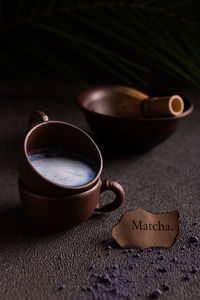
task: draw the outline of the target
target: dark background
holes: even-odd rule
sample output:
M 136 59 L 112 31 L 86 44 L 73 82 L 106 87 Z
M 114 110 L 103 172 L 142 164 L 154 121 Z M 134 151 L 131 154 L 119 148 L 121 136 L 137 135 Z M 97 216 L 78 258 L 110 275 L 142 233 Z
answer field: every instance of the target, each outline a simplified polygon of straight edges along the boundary
M 18 87 L 21 80 L 34 84 L 47 93 L 58 92 L 62 94 L 62 90 L 56 90 L 56 86 L 53 82 L 58 82 L 62 79 L 65 83 L 75 84 L 81 88 L 96 84 L 109 83 L 119 83 L 161 86 L 191 86 L 200 87 L 200 46 L 199 27 L 200 5 L 199 0 L 185 1 L 164 0 L 106 1 L 92 1 L 46 0 L 24 1 L 0 0 L 0 77 L 3 82 L 9 82 L 10 86 Z
M 199 268 L 200 257 L 199 242 L 192 244 L 188 240 L 193 236 L 199 237 L 199 185 L 200 171 L 199 155 L 200 143 L 199 139 L 200 125 L 199 121 L 200 51 L 199 24 L 200 6 L 199 1 L 95 1 L 11 1 L 0 1 L 0 104 L 0 251 L 0 299 L 146 299 L 157 288 L 161 289 L 163 299 L 200 299 L 199 272 L 192 273 L 192 268 Z M 19 199 L 17 184 L 17 163 L 19 147 L 27 131 L 27 120 L 30 112 L 36 109 L 45 110 L 50 118 L 70 122 L 92 134 L 82 114 L 75 105 L 75 98 L 78 92 L 87 87 L 104 83 L 135 84 L 163 87 L 174 87 L 193 101 L 195 106 L 194 112 L 182 121 L 178 129 L 169 139 L 146 154 L 137 155 L 117 154 L 103 155 L 104 163 L 102 178 L 114 179 L 124 187 L 126 198 L 124 205 L 111 214 L 95 214 L 87 222 L 68 231 L 54 232 L 46 232 L 30 222 L 25 215 Z M 173 247 L 169 249 L 153 249 L 150 253 L 146 250 L 140 253 L 136 248 L 132 253 L 124 253 L 114 242 L 111 237 L 112 228 L 126 210 L 141 207 L 156 213 L 166 212 L 178 209 L 180 214 L 180 233 Z M 117 289 L 117 296 L 105 286 L 93 293 L 95 279 L 92 274 L 110 274 L 108 268 L 116 262 L 120 267 L 113 284 Z M 107 192 L 100 198 L 109 201 L 113 195 Z M 169 285 L 169 291 L 163 291 L 162 283 Z M 158 272 L 159 267 L 167 268 L 167 272 Z M 89 270 L 91 263 L 95 265 L 94 270 Z M 111 250 L 106 250 L 107 245 L 111 245 Z M 133 269 L 129 270 L 129 264 L 133 264 Z

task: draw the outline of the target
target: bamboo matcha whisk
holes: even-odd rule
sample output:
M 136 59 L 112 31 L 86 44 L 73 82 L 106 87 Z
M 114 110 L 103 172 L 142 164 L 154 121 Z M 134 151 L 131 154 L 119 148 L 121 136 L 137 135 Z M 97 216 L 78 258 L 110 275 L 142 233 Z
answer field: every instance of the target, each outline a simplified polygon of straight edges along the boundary
M 114 93 L 112 101 L 115 101 L 115 110 L 118 116 L 125 117 L 145 117 L 149 118 L 151 117 L 176 116 L 182 113 L 184 109 L 184 102 L 182 98 L 178 95 L 167 96 L 161 97 L 155 97 L 151 98 L 146 94 L 136 89 L 127 87 L 119 86 L 114 89 Z

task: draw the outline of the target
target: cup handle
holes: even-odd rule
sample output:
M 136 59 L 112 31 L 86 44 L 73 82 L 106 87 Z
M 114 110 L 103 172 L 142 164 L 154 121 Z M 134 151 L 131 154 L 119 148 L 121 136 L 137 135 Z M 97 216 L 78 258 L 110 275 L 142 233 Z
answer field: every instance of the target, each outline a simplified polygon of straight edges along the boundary
M 30 117 L 29 115 L 28 124 L 28 130 L 32 129 L 32 128 L 41 123 L 46 122 L 49 120 L 48 116 L 42 111 L 38 110 L 36 111 L 31 113 Z
M 106 190 L 110 190 L 114 192 L 116 196 L 114 200 L 110 203 L 106 204 L 100 204 L 98 203 L 95 211 L 100 212 L 109 212 L 114 210 L 118 208 L 122 203 L 124 201 L 125 195 L 124 191 L 121 185 L 115 181 L 109 180 L 103 180 L 101 184 L 101 188 L 100 193 L 106 191 Z

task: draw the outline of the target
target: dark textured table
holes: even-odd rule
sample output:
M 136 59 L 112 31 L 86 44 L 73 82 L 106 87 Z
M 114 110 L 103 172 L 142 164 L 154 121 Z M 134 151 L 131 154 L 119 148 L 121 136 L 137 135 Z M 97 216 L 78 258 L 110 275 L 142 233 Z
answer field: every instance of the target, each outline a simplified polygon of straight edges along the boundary
M 198 104 L 200 91 L 184 91 L 194 101 L 195 111 L 188 117 L 184 119 L 173 136 L 150 152 L 142 155 L 123 155 L 117 154 L 104 156 L 104 168 L 102 177 L 116 180 L 124 187 L 126 194 L 126 200 L 123 206 L 115 212 L 95 215 L 91 217 L 89 221 L 69 231 L 57 232 L 46 232 L 34 226 L 24 215 L 19 198 L 17 186 L 17 160 L 19 146 L 26 132 L 26 125 L 29 112 L 38 109 L 46 110 L 50 118 L 70 122 L 88 131 L 89 130 L 82 114 L 75 105 L 74 100 L 77 89 L 69 88 L 65 97 L 59 96 L 22 96 L 18 93 L 3 91 L 1 97 L 0 120 L 0 201 L 0 299 L 7 299 L 146 299 L 157 288 L 163 293 L 158 298 L 165 299 L 200 299 L 200 247 L 198 242 L 188 243 L 191 236 L 199 237 L 200 223 L 200 116 Z M 156 249 L 140 252 L 136 249 L 131 252 L 124 251 L 117 246 L 111 237 L 111 229 L 125 211 L 142 207 L 153 212 L 165 212 L 178 209 L 180 214 L 180 233 L 173 247 L 169 249 Z M 109 200 L 112 194 L 108 192 L 102 195 L 103 199 Z M 102 273 L 106 276 L 107 280 L 102 281 Z M 164 268 L 164 272 L 159 272 L 160 268 Z M 164 283 L 169 289 L 162 286 Z

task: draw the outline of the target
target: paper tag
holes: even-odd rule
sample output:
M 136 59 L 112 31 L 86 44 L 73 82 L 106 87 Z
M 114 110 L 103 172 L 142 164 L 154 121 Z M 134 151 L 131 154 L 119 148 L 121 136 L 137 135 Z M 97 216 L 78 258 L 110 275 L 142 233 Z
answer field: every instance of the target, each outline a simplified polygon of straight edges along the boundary
M 125 212 L 121 218 L 118 224 L 115 225 L 112 230 L 112 236 L 120 246 L 124 248 L 133 247 L 143 248 L 156 247 L 163 247 L 167 248 L 172 246 L 179 232 L 178 220 L 179 216 L 178 211 L 174 211 L 169 213 L 155 214 L 149 212 L 139 207 L 138 209 L 130 211 Z

